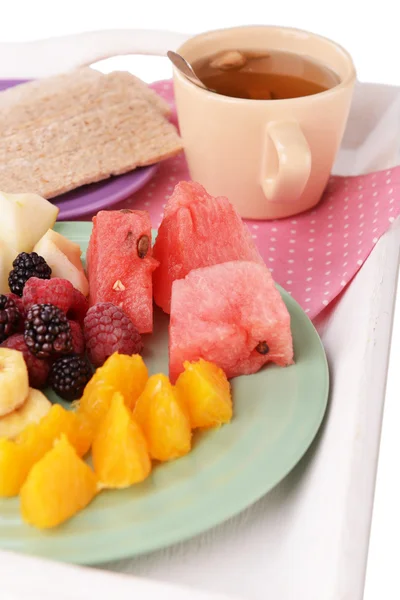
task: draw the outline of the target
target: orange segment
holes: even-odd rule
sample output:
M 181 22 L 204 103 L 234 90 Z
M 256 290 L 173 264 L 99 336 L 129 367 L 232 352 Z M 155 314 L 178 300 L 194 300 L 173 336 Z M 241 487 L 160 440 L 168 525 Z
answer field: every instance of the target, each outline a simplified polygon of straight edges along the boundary
M 39 427 L 39 424 L 30 424 L 16 437 L 16 442 L 19 446 L 23 447 L 26 452 L 27 459 L 30 465 L 29 468 L 36 462 L 41 459 L 44 454 L 51 449 L 54 440 L 45 439 L 41 435 Z
M 75 448 L 79 456 L 84 457 L 90 449 L 94 436 L 94 432 L 92 424 L 86 414 L 74 413 L 75 421 L 73 429 L 68 437 Z
M 84 417 L 65 410 L 59 405 L 53 405 L 47 415 L 38 423 L 33 423 L 27 426 L 17 437 L 15 441 L 0 438 L 0 496 L 14 496 L 18 494 L 23 483 L 34 464 L 41 460 L 44 455 L 52 449 L 56 439 L 65 434 L 80 456 L 84 456 L 89 450 L 93 437 L 91 426 Z
M 110 407 L 113 396 L 116 392 L 116 390 L 113 386 L 107 385 L 98 385 L 93 387 L 89 394 L 85 390 L 84 395 L 80 401 L 77 413 L 82 416 L 86 416 L 95 431 L 104 417 L 105 417 Z
M 164 462 L 187 454 L 191 448 L 191 434 L 190 423 L 186 408 L 182 403 L 175 390 L 166 376 L 162 374 L 150 376 L 143 392 L 138 400 L 133 414 L 143 431 L 147 440 L 151 457 Z
M 78 456 L 74 448 L 64 434 L 53 448 L 38 462 L 34 465 L 20 491 L 22 519 L 27 523 L 43 529 L 54 527 L 67 520 L 90 503 L 97 491 L 97 480 L 95 475 L 89 467 Z
M 64 409 L 59 405 L 54 405 L 49 413 L 39 424 L 39 434 L 41 438 L 48 441 L 51 447 L 55 440 L 59 438 L 61 434 L 65 434 L 68 438 L 69 442 L 73 445 L 80 456 L 86 454 L 90 447 L 91 443 L 91 435 L 84 430 L 84 424 L 83 419 L 79 418 L 75 413 Z
M 94 468 L 102 486 L 109 488 L 124 488 L 144 480 L 149 474 L 151 470 L 151 463 L 145 438 L 140 428 L 135 421 L 125 404 L 122 395 L 117 392 L 113 396 L 110 408 L 106 416 L 100 424 L 92 446 L 92 455 Z
M 178 392 L 187 404 L 192 428 L 207 428 L 219 426 L 230 421 L 232 417 L 232 400 L 230 386 L 229 382 L 223 370 L 213 363 L 201 359 L 191 363 L 187 361 L 184 362 L 184 372 L 179 376 L 175 385 Z
M 44 453 L 51 449 L 55 440 L 59 438 L 61 434 L 65 434 L 80 456 L 84 456 L 88 451 L 90 447 L 92 439 L 92 433 L 87 420 L 84 415 L 78 415 L 74 412 L 65 410 L 62 406 L 55 404 L 50 410 L 46 416 L 36 425 L 29 425 L 17 438 L 17 442 L 29 447 L 32 454 L 35 458 L 34 463 L 42 457 Z
M 114 392 L 120 392 L 122 395 L 128 408 L 132 410 L 148 379 L 148 372 L 141 355 L 135 355 L 131 356 L 115 353 L 109 357 L 102 367 L 98 368 L 92 378 L 87 385 L 80 403 L 79 412 L 84 411 L 92 420 L 96 427 L 109 409 Z
M 27 460 L 26 453 L 22 447 L 13 441 L 1 437 L 0 442 L 0 497 L 10 497 L 18 495 L 20 489 L 29 471 L 31 465 Z

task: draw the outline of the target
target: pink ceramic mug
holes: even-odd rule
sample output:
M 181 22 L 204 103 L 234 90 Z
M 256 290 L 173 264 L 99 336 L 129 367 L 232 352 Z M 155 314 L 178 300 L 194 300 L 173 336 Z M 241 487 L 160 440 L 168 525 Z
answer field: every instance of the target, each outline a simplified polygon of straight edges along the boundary
M 226 195 L 244 218 L 271 219 L 286 217 L 307 210 L 319 202 L 331 171 L 344 131 L 350 107 L 356 76 L 352 59 L 344 49 L 328 39 L 296 29 L 264 26 L 249 26 L 208 32 L 195 36 L 181 45 L 178 52 L 191 63 L 222 50 L 240 49 L 257 50 L 282 50 L 304 55 L 316 60 L 332 70 L 339 76 L 340 82 L 335 87 L 311 96 L 280 100 L 250 100 L 229 97 L 209 92 L 193 84 L 174 68 L 174 87 L 180 128 L 192 179 L 201 183 L 212 195 Z

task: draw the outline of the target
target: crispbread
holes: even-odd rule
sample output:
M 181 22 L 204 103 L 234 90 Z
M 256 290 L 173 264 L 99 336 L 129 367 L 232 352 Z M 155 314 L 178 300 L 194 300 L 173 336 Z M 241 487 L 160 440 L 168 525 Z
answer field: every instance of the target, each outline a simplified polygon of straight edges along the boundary
M 10 107 L 14 107 L 18 104 L 27 103 L 31 105 L 45 97 L 77 85 L 83 82 L 90 82 L 102 77 L 101 73 L 88 67 L 84 67 L 58 75 L 28 82 L 7 89 L 0 93 L 0 109 L 3 110 Z
M 174 155 L 182 149 L 182 145 L 174 127 L 164 118 L 169 106 L 141 81 L 128 73 L 115 73 L 103 75 L 90 69 L 80 69 L 74 72 L 19 86 L 20 92 L 12 94 L 13 89 L 0 93 L 0 189 L 6 192 L 17 192 L 33 191 L 47 198 L 51 198 L 82 185 L 104 179 L 112 175 L 121 174 L 141 166 L 149 165 Z
M 94 104 L 99 101 L 100 96 L 106 94 L 127 93 L 132 100 L 145 99 L 167 116 L 170 112 L 170 107 L 163 99 L 138 78 L 127 72 L 115 72 L 108 75 L 104 75 L 89 68 L 83 68 L 76 71 L 38 81 L 29 82 L 9 89 L 0 94 L 0 135 L 4 137 L 12 134 L 16 131 L 31 129 L 37 124 L 46 119 L 56 119 L 65 113 L 70 114 L 85 110 L 90 103 Z
M 165 115 L 169 115 L 171 111 L 169 104 L 149 87 L 148 85 L 138 78 L 127 72 L 121 72 L 117 71 L 112 73 L 107 76 L 109 80 L 115 85 L 124 85 L 131 90 L 131 93 L 136 93 L 140 92 L 142 96 L 157 108 Z
M 49 93 L 41 93 L 40 100 L 31 103 L 25 100 L 0 111 L 0 135 L 3 139 L 16 133 L 22 131 L 28 136 L 32 129 L 37 129 L 53 122 L 58 119 L 65 119 L 94 110 L 105 109 L 119 102 L 144 100 L 149 102 L 164 114 L 168 114 L 169 105 L 144 83 L 129 73 L 117 72 L 109 75 L 101 75 L 97 78 L 80 77 L 72 82 L 70 77 L 65 76 L 60 87 L 48 86 Z

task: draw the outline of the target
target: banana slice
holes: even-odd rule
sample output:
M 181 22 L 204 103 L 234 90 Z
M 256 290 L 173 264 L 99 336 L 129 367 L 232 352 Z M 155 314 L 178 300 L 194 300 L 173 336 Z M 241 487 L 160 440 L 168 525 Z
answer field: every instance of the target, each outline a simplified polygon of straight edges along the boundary
M 0 418 L 0 438 L 4 437 L 12 439 L 16 437 L 29 424 L 39 422 L 49 411 L 52 405 L 50 402 L 42 392 L 36 389 L 30 388 L 29 390 L 29 394 L 25 402 L 20 408 L 9 414 Z
M 0 417 L 10 413 L 22 406 L 29 394 L 29 385 L 27 368 L 22 353 L 15 350 L 4 348 L 0 348 Z

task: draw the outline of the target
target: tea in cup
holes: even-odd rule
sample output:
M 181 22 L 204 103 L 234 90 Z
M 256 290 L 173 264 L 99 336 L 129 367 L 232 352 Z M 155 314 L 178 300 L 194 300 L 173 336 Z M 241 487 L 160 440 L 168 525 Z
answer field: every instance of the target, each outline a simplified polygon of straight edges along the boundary
M 304 211 L 316 205 L 321 198 L 342 139 L 350 107 L 356 76 L 351 56 L 342 48 L 326 38 L 295 29 L 264 26 L 247 26 L 209 32 L 195 36 L 184 43 L 177 51 L 193 66 L 197 75 L 211 91 L 199 88 L 174 68 L 174 87 L 179 124 L 191 177 L 203 185 L 211 195 L 226 195 L 244 218 L 273 219 L 287 217 Z

